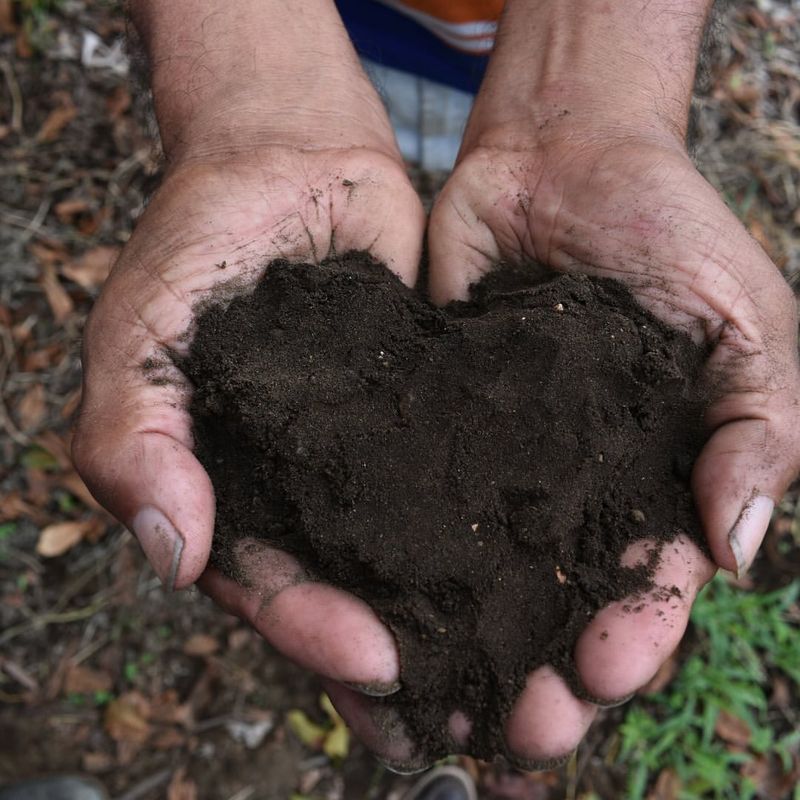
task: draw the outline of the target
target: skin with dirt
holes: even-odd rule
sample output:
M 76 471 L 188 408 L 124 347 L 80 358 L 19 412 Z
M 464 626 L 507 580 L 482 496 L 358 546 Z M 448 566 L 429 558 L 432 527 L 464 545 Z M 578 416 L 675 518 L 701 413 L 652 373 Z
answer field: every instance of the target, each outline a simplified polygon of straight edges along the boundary
M 499 270 L 473 289 L 471 300 L 437 309 L 366 255 L 352 254 L 317 266 L 272 262 L 252 294 L 204 310 L 183 369 L 194 386 L 191 408 L 198 456 L 212 478 L 218 502 L 213 561 L 231 575 L 243 577 L 232 548 L 241 537 L 260 538 L 297 556 L 315 578 L 346 589 L 367 601 L 397 636 L 401 659 L 401 691 L 382 701 L 398 710 L 413 740 L 430 758 L 454 751 L 447 720 L 458 709 L 473 722 L 468 750 L 486 759 L 503 750 L 503 725 L 531 670 L 552 663 L 576 685 L 572 653 L 577 638 L 597 610 L 613 600 L 648 591 L 670 592 L 650 584 L 661 544 L 684 532 L 703 546 L 687 481 L 693 460 L 703 445 L 702 353 L 685 335 L 669 329 L 638 306 L 622 284 L 560 275 L 537 283 L 534 270 Z M 643 537 L 654 542 L 648 562 L 628 569 L 619 565 L 627 546 Z

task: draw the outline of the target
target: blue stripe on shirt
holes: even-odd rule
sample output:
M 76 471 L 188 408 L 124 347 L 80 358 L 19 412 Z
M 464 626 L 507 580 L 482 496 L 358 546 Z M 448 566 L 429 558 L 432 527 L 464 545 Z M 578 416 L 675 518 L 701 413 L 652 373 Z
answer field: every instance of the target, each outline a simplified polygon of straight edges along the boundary
M 478 90 L 488 62 L 488 56 L 464 53 L 449 46 L 425 28 L 404 14 L 373 0 L 335 0 L 341 16 L 359 55 L 380 64 L 414 74 L 474 94 Z

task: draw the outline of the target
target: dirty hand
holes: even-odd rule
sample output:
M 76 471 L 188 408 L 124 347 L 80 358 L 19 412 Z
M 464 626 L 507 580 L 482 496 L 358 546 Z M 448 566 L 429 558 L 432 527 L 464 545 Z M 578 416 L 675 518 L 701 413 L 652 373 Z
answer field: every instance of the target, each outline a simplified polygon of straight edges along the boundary
M 456 168 L 433 208 L 429 231 L 431 293 L 437 303 L 466 296 L 469 284 L 499 261 L 520 265 L 535 260 L 557 271 L 610 277 L 626 282 L 646 309 L 711 348 L 706 370 L 713 397 L 706 417 L 711 437 L 694 467 L 692 484 L 698 510 L 716 565 L 731 570 L 747 570 L 765 533 L 773 507 L 800 468 L 800 374 L 797 352 L 797 310 L 791 291 L 772 263 L 693 165 L 683 145 L 697 48 L 709 3 L 698 0 L 632 0 L 612 4 L 583 0 L 570 18 L 558 10 L 558 0 L 536 4 L 535 17 L 526 3 L 509 1 L 488 74 L 475 105 Z M 696 591 L 713 575 L 714 567 L 692 543 L 681 539 L 665 553 L 655 581 L 682 590 L 677 607 L 653 601 L 638 615 L 624 615 L 621 602 L 601 611 L 580 638 L 575 655 L 586 696 L 576 699 L 559 677 L 546 668 L 532 674 L 506 729 L 509 745 L 523 763 L 560 757 L 577 745 L 597 710 L 587 699 L 614 702 L 644 685 L 681 640 Z
M 276 257 L 316 262 L 337 251 L 368 250 L 410 284 L 416 279 L 425 215 L 406 174 L 380 101 L 364 75 L 330 1 L 314 0 L 297 7 L 260 0 L 231 4 L 207 0 L 187 0 L 166 4 L 142 1 L 132 4 L 137 25 L 150 50 L 157 113 L 169 167 L 162 185 L 124 249 L 86 325 L 84 352 L 84 397 L 73 449 L 77 467 L 95 496 L 136 534 L 155 571 L 171 590 L 196 582 L 225 608 L 244 617 L 280 650 L 301 664 L 338 681 L 364 685 L 376 693 L 392 690 L 400 670 L 393 639 L 369 608 L 354 597 L 324 585 L 304 582 L 301 567 L 287 555 L 264 547 L 255 557 L 249 550 L 248 576 L 254 588 L 248 591 L 207 567 L 214 525 L 215 500 L 210 480 L 193 454 L 185 381 L 165 352 L 184 351 L 196 304 L 225 282 L 253 283 L 265 263 Z

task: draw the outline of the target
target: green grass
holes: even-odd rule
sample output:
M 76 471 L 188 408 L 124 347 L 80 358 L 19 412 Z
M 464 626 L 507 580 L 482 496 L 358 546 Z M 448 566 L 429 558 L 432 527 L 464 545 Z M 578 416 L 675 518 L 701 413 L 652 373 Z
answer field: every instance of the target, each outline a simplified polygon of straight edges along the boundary
M 643 799 L 649 786 L 663 769 L 673 769 L 681 783 L 680 800 L 707 798 L 718 800 L 746 800 L 756 796 L 756 786 L 741 774 L 742 765 L 765 753 L 776 755 L 787 770 L 800 745 L 800 730 L 777 735 L 769 715 L 770 674 L 781 674 L 797 692 L 800 688 L 800 636 L 797 603 L 800 587 L 797 582 L 784 589 L 764 594 L 743 592 L 730 586 L 723 577 L 717 577 L 701 594 L 693 608 L 692 621 L 697 644 L 681 670 L 665 691 L 632 705 L 620 729 L 621 739 L 620 761 L 628 765 L 628 799 Z M 750 730 L 750 741 L 745 751 L 730 748 L 714 731 L 722 709 L 743 721 Z

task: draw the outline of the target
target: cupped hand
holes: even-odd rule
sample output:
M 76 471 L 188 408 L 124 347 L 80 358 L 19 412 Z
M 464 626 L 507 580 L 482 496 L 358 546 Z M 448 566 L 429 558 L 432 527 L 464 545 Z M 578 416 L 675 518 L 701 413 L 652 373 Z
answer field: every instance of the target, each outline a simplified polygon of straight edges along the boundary
M 238 154 L 210 155 L 173 166 L 119 258 L 86 324 L 84 347 L 84 398 L 73 447 L 76 466 L 97 499 L 134 532 L 156 572 L 170 589 L 181 589 L 200 579 L 202 588 L 225 608 L 244 617 L 275 646 L 301 664 L 335 680 L 364 685 L 370 692 L 387 693 L 395 689 L 400 667 L 392 636 L 363 601 L 323 584 L 306 582 L 301 565 L 285 554 L 262 547 L 248 547 L 244 563 L 252 588 L 243 588 L 207 566 L 214 527 L 215 499 L 210 480 L 193 454 L 186 381 L 166 353 L 185 350 L 198 303 L 230 288 L 239 290 L 255 281 L 273 257 L 313 262 L 353 249 L 370 251 L 410 285 L 416 279 L 425 215 L 394 149 L 273 146 Z
M 773 264 L 695 168 L 681 144 L 669 136 L 628 136 L 613 140 L 589 136 L 582 141 L 576 132 L 545 145 L 507 129 L 487 133 L 464 153 L 432 210 L 429 230 L 430 290 L 436 303 L 467 296 L 469 285 L 498 262 L 523 265 L 534 261 L 560 272 L 610 277 L 625 282 L 645 308 L 711 348 L 706 371 L 711 400 L 706 419 L 711 436 L 693 469 L 692 486 L 701 520 L 716 566 L 741 572 L 751 564 L 769 522 L 771 511 L 800 467 L 800 372 L 797 353 L 797 311 L 792 293 Z M 680 588 L 680 599 L 652 600 L 637 614 L 624 613 L 625 600 L 600 611 L 579 640 L 574 656 L 586 695 L 578 700 L 559 676 L 546 667 L 531 675 L 506 729 L 508 744 L 521 765 L 558 758 L 576 747 L 591 722 L 598 702 L 613 703 L 636 691 L 651 678 L 682 637 L 696 592 L 713 576 L 715 566 L 689 541 L 681 537 L 664 553 L 655 583 Z M 627 556 L 634 562 L 638 554 L 633 547 Z

